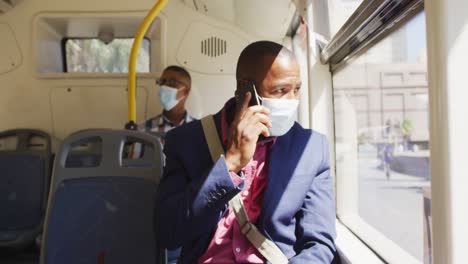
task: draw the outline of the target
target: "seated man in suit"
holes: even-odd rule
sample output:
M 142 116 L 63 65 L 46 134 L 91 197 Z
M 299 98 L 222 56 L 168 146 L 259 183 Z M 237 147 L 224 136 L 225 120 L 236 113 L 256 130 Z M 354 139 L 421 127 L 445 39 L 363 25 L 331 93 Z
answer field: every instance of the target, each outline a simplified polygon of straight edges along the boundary
M 179 263 L 264 263 L 268 260 L 273 263 L 331 263 L 337 252 L 334 244 L 335 232 L 335 214 L 333 184 L 329 166 L 328 145 L 325 137 L 317 132 L 302 128 L 295 120 L 298 106 L 299 90 L 301 86 L 299 66 L 289 50 L 274 42 L 260 41 L 248 45 L 239 56 L 236 74 L 237 83 L 236 97 L 228 101 L 220 112 L 214 115 L 214 122 L 225 154 L 213 161 L 204 133 L 204 127 L 200 121 L 195 121 L 168 133 L 165 148 L 166 162 L 158 193 L 156 227 L 161 245 L 168 248 L 183 247 Z M 247 216 L 262 236 L 273 242 L 283 255 L 283 261 L 273 261 L 246 236 L 250 231 L 239 225 L 236 210 L 228 204 L 234 196 L 241 197 Z M 242 93 L 242 87 L 248 82 L 254 83 L 254 92 Z M 260 101 L 261 105 L 248 106 L 252 95 Z

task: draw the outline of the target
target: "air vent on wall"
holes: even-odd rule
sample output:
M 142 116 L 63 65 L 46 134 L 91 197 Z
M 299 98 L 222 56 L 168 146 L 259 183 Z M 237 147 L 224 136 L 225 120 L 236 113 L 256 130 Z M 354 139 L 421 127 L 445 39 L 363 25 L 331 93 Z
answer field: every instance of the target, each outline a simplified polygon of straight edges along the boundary
M 213 75 L 217 74 L 226 75 L 231 75 L 235 74 L 237 60 L 242 50 L 249 43 L 244 34 L 240 34 L 230 29 L 222 28 L 209 24 L 201 22 L 195 22 L 190 24 L 188 29 L 178 48 L 176 59 L 179 64 L 194 72 Z
M 227 53 L 227 41 L 217 37 L 212 37 L 201 41 L 201 53 L 209 57 L 216 57 L 221 56 Z

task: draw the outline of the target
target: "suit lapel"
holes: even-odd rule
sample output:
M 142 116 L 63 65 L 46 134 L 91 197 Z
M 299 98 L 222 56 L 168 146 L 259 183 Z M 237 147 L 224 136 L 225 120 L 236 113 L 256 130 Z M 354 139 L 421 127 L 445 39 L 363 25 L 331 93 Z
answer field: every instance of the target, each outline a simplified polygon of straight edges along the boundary
M 262 211 L 259 223 L 263 226 L 264 221 L 270 218 L 275 210 L 288 185 L 292 178 L 297 165 L 311 134 L 311 131 L 303 129 L 300 125 L 296 123 L 287 134 L 278 138 L 271 150 L 269 159 L 268 176 L 266 189 L 264 194 Z

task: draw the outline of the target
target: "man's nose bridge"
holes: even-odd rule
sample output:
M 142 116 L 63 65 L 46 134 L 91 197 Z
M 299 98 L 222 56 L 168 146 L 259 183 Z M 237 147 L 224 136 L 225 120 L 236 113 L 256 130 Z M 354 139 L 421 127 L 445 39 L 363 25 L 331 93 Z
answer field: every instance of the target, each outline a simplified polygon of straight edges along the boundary
M 295 94 L 295 89 L 290 89 L 286 95 L 285 94 L 285 99 L 298 99 L 298 95 Z

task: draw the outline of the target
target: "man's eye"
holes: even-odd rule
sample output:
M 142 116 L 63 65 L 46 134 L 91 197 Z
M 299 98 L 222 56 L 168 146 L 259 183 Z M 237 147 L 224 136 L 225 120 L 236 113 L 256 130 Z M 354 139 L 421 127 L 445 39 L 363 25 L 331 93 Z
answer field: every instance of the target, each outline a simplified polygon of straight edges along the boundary
M 276 95 L 277 94 L 284 94 L 285 93 L 285 89 L 284 88 L 280 88 L 278 89 L 277 89 L 274 91 Z

